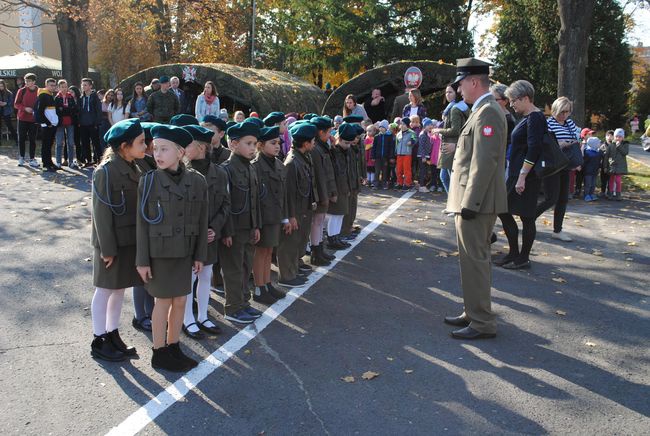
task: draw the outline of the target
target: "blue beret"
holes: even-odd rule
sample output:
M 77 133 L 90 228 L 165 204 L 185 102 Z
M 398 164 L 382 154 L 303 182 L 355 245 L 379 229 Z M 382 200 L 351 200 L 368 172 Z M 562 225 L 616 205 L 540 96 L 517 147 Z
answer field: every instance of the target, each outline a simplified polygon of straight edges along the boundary
M 313 113 L 307 113 L 301 118 L 304 120 L 311 120 L 313 118 L 318 116 L 317 114 Z
M 115 124 L 108 130 L 104 136 L 104 141 L 109 144 L 120 145 L 121 143 L 131 141 L 144 132 L 139 119 L 135 118 L 121 120 Z
M 261 119 L 254 117 L 249 117 L 244 120 L 244 122 L 248 122 L 253 123 L 257 125 L 259 129 L 265 127 L 265 123 Z
M 227 133 L 230 139 L 238 139 L 247 136 L 253 136 L 258 139 L 260 135 L 260 127 L 256 123 L 246 120 L 244 122 L 236 124 L 227 129 Z
M 201 121 L 203 123 L 211 124 L 215 126 L 221 131 L 226 131 L 228 127 L 226 122 L 222 119 L 213 115 L 205 115 Z
M 277 112 L 271 112 L 268 116 L 264 118 L 264 124 L 267 126 L 272 126 L 285 120 L 285 115 L 283 112 L 279 112 L 275 111 Z
M 275 126 L 271 127 L 266 127 L 261 129 L 259 138 L 257 139 L 261 142 L 269 141 L 274 139 L 279 138 L 280 133 L 279 130 L 279 126 Z
M 168 76 L 164 75 L 159 78 L 159 83 L 163 84 L 164 83 L 169 83 L 170 79 Z
M 338 127 L 338 136 L 342 139 L 346 141 L 352 141 L 356 138 L 357 134 L 357 130 L 354 124 L 349 123 L 345 122 Z
M 411 121 L 409 117 L 403 117 L 401 120 L 402 123 L 408 125 L 406 126 L 410 126 Z
M 363 121 L 363 117 L 359 115 L 349 115 L 343 118 L 343 122 L 350 123 L 359 123 Z
M 151 122 L 141 122 L 141 125 L 144 131 L 145 135 L 145 140 L 149 140 L 153 139 L 151 132 L 151 128 L 155 126 L 155 125 L 159 125 L 159 123 Z
M 302 123 L 294 123 L 289 130 L 290 134 L 296 141 L 300 142 L 307 141 L 312 139 L 316 136 L 317 132 L 317 128 L 314 124 L 307 122 Z
M 314 124 L 317 128 L 319 130 L 326 130 L 332 127 L 333 126 L 333 122 L 332 121 L 329 117 L 323 116 L 317 116 L 319 117 L 314 117 L 309 120 L 310 123 Z
M 191 125 L 186 126 L 181 127 L 191 134 L 194 140 L 207 143 L 210 143 L 215 133 L 207 128 L 201 126 Z
M 188 145 L 192 143 L 194 139 L 190 133 L 181 127 L 169 125 L 164 125 L 160 124 L 151 128 L 151 134 L 154 139 L 165 139 L 175 143 L 183 148 L 187 147 Z
M 173 116 L 170 120 L 169 124 L 180 127 L 190 125 L 199 125 L 198 120 L 194 117 L 190 115 L 184 114 L 180 114 Z

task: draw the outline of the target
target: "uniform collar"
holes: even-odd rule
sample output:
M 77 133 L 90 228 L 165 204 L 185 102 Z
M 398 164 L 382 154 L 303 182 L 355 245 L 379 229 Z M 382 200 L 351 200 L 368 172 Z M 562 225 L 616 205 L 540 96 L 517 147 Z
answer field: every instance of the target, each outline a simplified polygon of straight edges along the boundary
M 474 103 L 472 107 L 472 110 L 473 112 L 479 108 L 481 103 L 487 98 L 490 96 L 491 96 L 491 92 L 488 91 L 488 92 L 479 97 Z

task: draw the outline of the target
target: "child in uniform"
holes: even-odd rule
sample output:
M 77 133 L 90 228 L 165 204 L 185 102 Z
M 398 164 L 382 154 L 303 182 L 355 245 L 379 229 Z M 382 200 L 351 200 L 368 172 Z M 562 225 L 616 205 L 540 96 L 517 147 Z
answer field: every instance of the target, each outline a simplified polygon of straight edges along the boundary
M 353 226 L 357 215 L 358 196 L 361 188 L 363 176 L 366 172 L 365 151 L 362 138 L 365 134 L 365 129 L 360 125 L 359 116 L 348 116 L 343 119 L 352 125 L 356 131 L 356 138 L 352 143 L 350 149 L 350 195 L 349 199 L 350 203 L 348 212 L 344 217 L 341 233 L 342 239 L 347 241 L 355 239 L 361 228 Z
M 133 293 L 134 315 L 132 322 L 133 327 L 142 331 L 151 331 L 151 317 L 154 305 L 154 300 L 143 285 L 140 284 L 133 286 Z M 151 128 L 159 123 L 152 122 L 140 122 L 144 132 L 146 148 L 143 158 L 135 160 L 143 175 L 156 168 L 155 160 L 153 157 L 153 138 L 151 134 Z
M 344 122 L 339 126 L 335 144 L 332 148 L 331 153 L 337 189 L 337 201 L 329 203 L 327 218 L 328 248 L 335 250 L 348 248 L 351 244 L 341 240 L 340 235 L 343 222 L 343 217 L 348 213 L 350 201 L 349 201 L 351 181 L 350 168 L 350 147 L 356 136 L 357 130 L 355 126 Z
M 314 139 L 317 133 L 317 127 L 310 122 L 302 121 L 293 124 L 290 130 L 293 141 L 292 147 L 284 163 L 286 168 L 286 195 L 287 211 L 291 232 L 282 235 L 277 251 L 278 263 L 280 275 L 279 284 L 288 287 L 295 287 L 303 285 L 307 280 L 298 276 L 300 260 L 304 254 L 307 243 L 310 235 L 313 210 L 318 202 L 318 194 L 314 189 L 315 184 L 313 167 L 310 152 L 314 147 Z
M 179 340 L 187 297 L 192 288 L 192 268 L 196 274 L 200 274 L 207 257 L 208 233 L 208 212 L 207 185 L 204 177 L 194 170 L 185 168 L 181 161 L 186 147 L 192 143 L 193 138 L 185 129 L 176 126 L 158 125 L 151 129 L 154 145 L 154 153 L 157 169 L 146 174 L 140 180 L 138 190 L 138 204 L 140 208 L 137 223 L 137 269 L 149 292 L 156 300 L 152 316 L 153 354 L 151 362 L 153 368 L 179 372 L 183 372 L 197 366 L 197 362 L 184 354 L 179 345 Z
M 120 337 L 118 329 L 125 288 L 143 284 L 135 268 L 136 246 L 137 189 L 140 171 L 134 160 L 143 157 L 145 150 L 144 135 L 139 119 L 128 119 L 116 123 L 106 134 L 104 139 L 110 146 L 105 153 L 100 164 L 93 173 L 92 216 L 92 231 L 91 240 L 94 248 L 93 273 L 93 283 L 96 287 L 91 306 L 94 339 L 91 345 L 91 355 L 97 358 L 110 361 L 119 361 L 136 354 L 135 348 L 126 346 Z
M 231 200 L 231 211 L 226 221 L 218 251 L 223 276 L 226 302 L 225 307 L 225 319 L 242 324 L 249 324 L 261 316 L 261 312 L 250 306 L 248 283 L 253 263 L 254 245 L 259 242 L 262 222 L 259 194 L 259 183 L 255 170 L 250 163 L 255 156 L 257 139 L 260 135 L 260 129 L 256 124 L 246 121 L 234 125 L 227 130 L 230 141 L 231 156 L 222 165 L 228 175 Z
M 203 332 L 213 335 L 221 334 L 221 330 L 215 323 L 208 318 L 208 309 L 213 268 L 217 260 L 219 238 L 227 217 L 230 212 L 230 201 L 228 189 L 228 178 L 225 170 L 211 162 L 209 157 L 211 141 L 215 133 L 204 127 L 193 125 L 182 127 L 193 136 L 193 142 L 185 148 L 185 158 L 188 163 L 188 167 L 198 172 L 205 177 L 208 191 L 208 209 L 207 256 L 203 267 L 200 273 L 192 272 L 192 283 L 197 282 L 196 291 L 198 311 L 196 318 L 193 311 L 193 293 L 188 294 L 185 309 L 183 332 L 188 336 L 195 339 L 200 339 L 204 337 Z
M 213 163 L 220 165 L 228 159 L 230 155 L 230 151 L 225 138 L 225 133 L 227 129 L 226 121 L 218 117 L 211 115 L 206 115 L 201 121 L 200 125 L 214 132 L 211 142 L 211 152 L 210 156 Z
M 260 185 L 260 197 L 262 221 L 262 228 L 259 242 L 256 244 L 253 261 L 253 271 L 255 286 L 253 297 L 255 301 L 267 304 L 273 304 L 277 299 L 285 298 L 285 293 L 274 287 L 271 281 L 271 266 L 273 249 L 279 245 L 281 231 L 291 232 L 291 226 L 286 215 L 285 177 L 286 177 L 284 164 L 277 158 L 281 149 L 280 130 L 279 126 L 261 128 L 257 144 L 258 154 L 251 164 L 255 169 Z

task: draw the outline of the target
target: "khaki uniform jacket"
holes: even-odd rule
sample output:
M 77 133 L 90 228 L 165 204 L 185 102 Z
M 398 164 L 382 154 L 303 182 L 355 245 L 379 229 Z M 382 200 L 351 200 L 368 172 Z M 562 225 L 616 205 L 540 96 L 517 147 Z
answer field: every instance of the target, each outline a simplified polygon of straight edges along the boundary
M 360 146 L 355 144 L 350 147 L 349 152 L 349 178 L 350 188 L 351 192 L 355 192 L 360 190 L 361 183 L 360 182 L 360 173 L 359 171 L 361 163 L 360 152 Z M 365 175 L 365 169 L 363 173 Z
M 210 265 L 216 263 L 218 259 L 218 247 L 227 218 L 230 214 L 230 196 L 228 184 L 228 176 L 224 169 L 212 163 L 211 163 L 205 176 L 208 189 L 208 228 L 212 229 L 216 235 L 214 241 L 208 244 L 208 251 L 206 265 Z
M 337 146 L 332 146 L 331 151 L 332 161 L 337 189 L 337 202 L 329 204 L 328 213 L 332 215 L 346 215 L 349 211 L 349 198 L 351 190 L 350 158 L 351 150 L 343 150 Z
M 103 256 L 117 256 L 119 247 L 136 246 L 137 193 L 141 172 L 137 165 L 132 166 L 116 154 L 112 159 L 101 163 L 93 173 L 93 193 L 92 197 L 93 223 L 91 234 L 91 243 L 93 247 L 98 248 Z M 116 206 L 112 208 L 100 201 L 100 198 Z M 116 207 L 122 203 L 122 193 L 124 197 L 124 203 L 123 207 Z M 108 177 L 108 192 L 106 185 Z
M 316 184 L 315 190 L 318 192 L 319 202 L 317 206 L 316 213 L 326 213 L 329 202 L 329 198 L 337 195 L 336 181 L 330 153 L 330 145 L 317 138 L 315 147 L 311 152 Z
M 462 129 L 458 141 L 453 164 L 447 208 L 449 212 L 459 213 L 464 208 L 484 214 L 496 214 L 508 212 L 506 188 L 503 173 L 505 165 L 505 153 L 507 137 L 507 124 L 505 116 L 493 96 L 489 95 L 481 100 L 473 109 Z
M 145 155 L 144 158 L 140 159 L 136 159 L 136 163 L 140 168 L 142 172 L 142 174 L 149 172 L 147 171 L 155 170 L 157 167 L 156 162 L 153 156 Z
M 223 237 L 234 236 L 237 230 L 261 229 L 262 223 L 260 200 L 260 190 L 259 183 L 256 172 L 247 159 L 233 153 L 221 166 L 226 172 L 228 177 L 231 205 L 231 210 L 229 215 L 226 220 L 222 234 Z
M 159 90 L 152 93 L 147 100 L 147 110 L 153 117 L 153 121 L 160 123 L 168 123 L 173 116 L 179 113 L 180 110 L 179 105 L 179 101 L 173 91 L 169 90 L 164 93 Z
M 150 171 L 141 178 L 138 189 L 138 204 L 143 206 L 149 220 L 156 218 L 162 209 L 163 218 L 159 224 L 151 224 L 142 217 L 143 210 L 139 209 L 137 224 L 137 246 L 136 265 L 141 266 L 151 266 L 151 258 L 162 258 L 167 259 L 191 257 L 193 261 L 207 262 L 208 203 L 206 179 L 199 173 L 191 169 L 184 169 L 178 185 L 165 170 Z M 151 188 L 146 199 L 143 191 L 145 181 L 150 182 Z
M 296 218 L 308 211 L 312 211 L 312 204 L 319 201 L 318 195 L 314 188 L 315 183 L 313 167 L 309 153 L 303 153 L 291 147 L 284 162 L 286 169 L 286 193 L 287 215 L 290 218 Z
M 227 148 L 221 145 L 217 148 L 213 148 L 211 155 L 211 159 L 215 164 L 220 165 L 227 160 L 231 156 L 231 151 Z
M 255 168 L 260 185 L 260 197 L 263 225 L 275 225 L 280 224 L 287 218 L 287 200 L 285 191 L 286 177 L 286 169 L 283 163 L 279 159 L 275 158 L 272 167 L 269 163 L 263 156 L 259 155 L 250 163 Z

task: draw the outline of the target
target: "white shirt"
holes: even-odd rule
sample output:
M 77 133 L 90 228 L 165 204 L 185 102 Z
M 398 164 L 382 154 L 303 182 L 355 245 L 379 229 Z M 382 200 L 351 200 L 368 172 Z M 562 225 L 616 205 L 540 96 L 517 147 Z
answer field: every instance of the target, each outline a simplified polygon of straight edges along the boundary
M 109 107 L 109 111 L 111 112 L 111 116 L 113 124 L 114 124 L 129 117 L 129 112 L 122 106 L 115 108 L 112 103 Z
M 417 115 L 418 115 L 418 111 L 419 107 L 417 106 L 415 107 L 411 107 L 410 112 L 410 117 Z
M 472 112 L 476 106 L 477 108 L 479 104 L 484 98 L 485 98 L 490 95 L 491 95 L 491 92 L 488 91 L 488 92 L 484 94 L 477 99 L 472 106 Z

